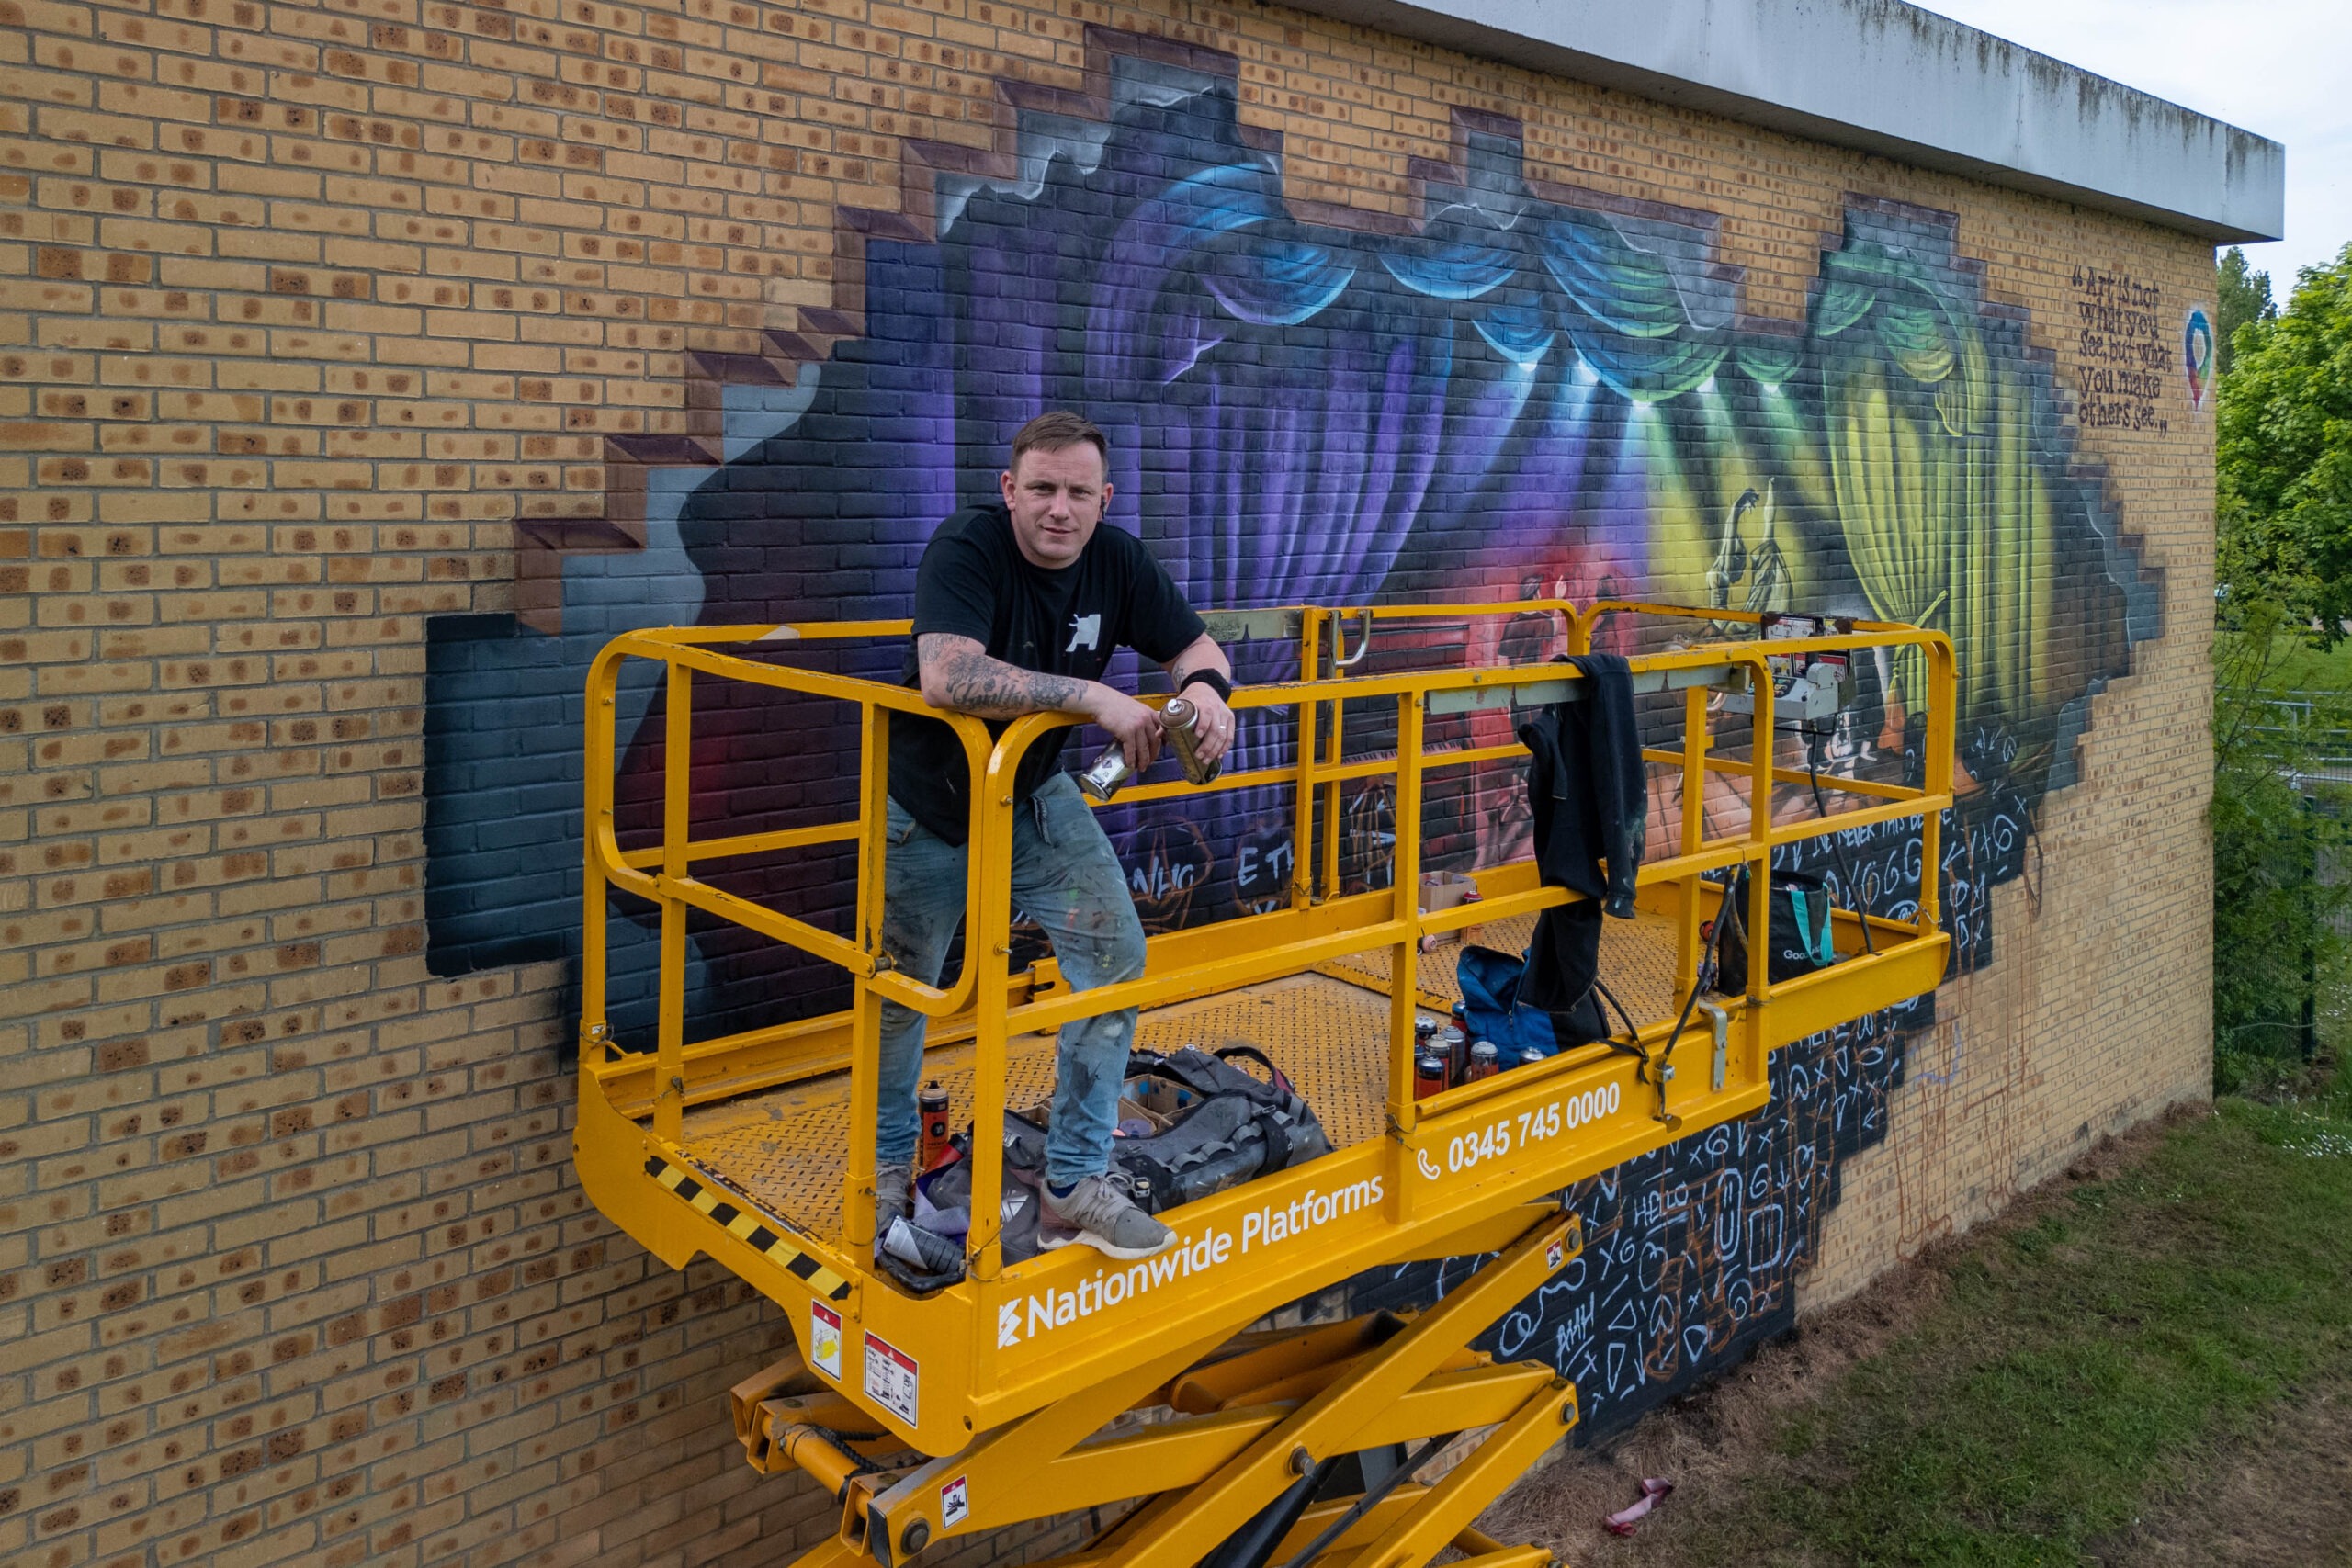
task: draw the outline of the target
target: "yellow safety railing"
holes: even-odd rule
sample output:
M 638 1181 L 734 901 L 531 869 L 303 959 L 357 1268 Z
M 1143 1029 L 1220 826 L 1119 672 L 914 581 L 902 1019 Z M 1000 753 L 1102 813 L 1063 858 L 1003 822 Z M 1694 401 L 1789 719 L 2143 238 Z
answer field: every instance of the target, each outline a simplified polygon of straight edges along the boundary
M 650 1069 L 605 1079 L 615 1100 L 648 1119 L 653 1145 L 677 1150 L 687 1104 L 845 1068 L 850 1076 L 842 1251 L 872 1240 L 879 1007 L 894 1000 L 934 1019 L 929 1044 L 968 1038 L 975 1049 L 973 1125 L 1003 1124 L 1008 1041 L 1117 1008 L 1164 1006 L 1298 973 L 1353 953 L 1386 949 L 1391 956 L 1387 1115 L 1396 1135 L 1542 1073 L 1574 1071 L 1611 1047 L 1591 1046 L 1417 1101 L 1411 1076 L 1419 940 L 1563 904 L 1579 896 L 1537 883 L 1526 862 L 1481 873 L 1482 901 L 1423 914 L 1419 908 L 1424 782 L 1430 773 L 1526 754 L 1518 742 L 1425 752 L 1429 716 L 1555 698 L 1576 672 L 1558 663 L 1353 675 L 1377 625 L 1557 615 L 1570 652 L 1589 651 L 1595 626 L 1608 615 L 1754 625 L 1756 615 L 1618 600 L 1591 605 L 1541 600 L 1482 605 L 1304 606 L 1211 615 L 1213 632 L 1296 640 L 1298 679 L 1237 688 L 1237 711 L 1293 708 L 1294 763 L 1228 773 L 1202 787 L 1175 780 L 1123 789 L 1121 805 L 1274 784 L 1295 789 L 1290 908 L 1150 937 L 1142 978 L 1074 993 L 1044 964 L 1015 973 L 1011 964 L 1012 782 L 1029 747 L 1078 716 L 1037 713 L 1011 721 L 993 740 L 981 720 L 931 708 L 915 689 L 749 660 L 720 649 L 908 636 L 903 620 L 651 630 L 617 637 L 594 660 L 588 682 L 582 1038 L 594 1064 Z M 1682 750 L 1645 750 L 1646 759 L 1681 769 L 1683 807 L 1679 852 L 1643 864 L 1638 884 L 1679 890 L 1678 997 L 1690 991 L 1701 956 L 1702 891 L 1749 866 L 1747 931 L 1765 931 L 1773 850 L 1825 834 L 1916 817 L 1923 838 L 1917 916 L 1909 921 L 1838 909 L 1838 926 L 1872 950 L 1811 975 L 1772 983 L 1762 962 L 1750 964 L 1741 1076 L 1761 1083 L 1768 1007 L 1780 1000 L 1817 1029 L 1843 1020 L 1805 1000 L 1849 965 L 1888 962 L 1938 935 L 1940 813 L 1951 804 L 1954 671 L 1949 638 L 1917 627 L 1857 621 L 1851 633 L 1770 640 L 1706 640 L 1629 659 L 1638 683 L 1685 691 Z M 737 682 L 854 705 L 860 728 L 857 816 L 852 820 L 765 833 L 695 839 L 691 834 L 691 750 L 695 678 Z M 1903 649 L 1920 649 L 1929 679 L 1922 788 L 1834 775 L 1820 784 L 1874 804 L 1804 821 L 1773 822 L 1773 786 L 1813 779 L 1776 761 L 1772 657 Z M 963 965 L 952 987 L 927 986 L 890 969 L 881 945 L 889 714 L 899 710 L 944 719 L 959 738 L 972 777 Z M 686 919 L 696 908 L 837 965 L 854 983 L 848 1011 L 689 1043 L 684 1015 Z M 845 937 L 707 884 L 695 871 L 709 860 L 842 843 L 857 846 L 853 931 Z M 660 663 L 667 677 L 661 836 L 655 847 L 624 852 L 616 836 L 614 785 L 620 669 L 629 658 Z M 650 900 L 660 911 L 658 1022 L 652 1060 L 613 1055 L 607 1027 L 606 902 L 613 889 Z M 1396 835 L 1390 887 L 1351 896 L 1339 893 L 1340 786 L 1375 777 L 1394 778 Z M 974 1147 L 968 1273 L 983 1285 L 1000 1274 L 1001 1145 L 985 1136 Z M 1348 761 L 1341 743 L 1348 704 L 1394 708 L 1396 756 Z M 1749 811 L 1745 833 L 1708 840 L 1702 803 L 1710 772 L 1745 781 Z M 1710 745 L 1710 701 L 1728 687 L 1753 699 L 1747 758 L 1726 757 Z M 1625 1043 L 1662 1065 L 1677 1025 L 1670 1018 L 1642 1026 Z

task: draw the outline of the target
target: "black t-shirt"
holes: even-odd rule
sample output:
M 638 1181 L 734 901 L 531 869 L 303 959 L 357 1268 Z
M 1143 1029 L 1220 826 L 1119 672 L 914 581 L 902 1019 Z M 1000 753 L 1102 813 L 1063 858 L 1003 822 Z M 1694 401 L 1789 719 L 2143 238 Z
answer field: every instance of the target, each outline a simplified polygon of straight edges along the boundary
M 1076 563 L 1052 571 L 1034 566 L 1019 550 L 1005 504 L 994 502 L 966 508 L 940 525 L 918 569 L 912 631 L 902 669 L 904 684 L 920 686 L 918 640 L 925 634 L 948 634 L 977 640 L 989 656 L 1027 671 L 1098 681 L 1116 647 L 1126 644 L 1152 661 L 1166 664 L 1204 632 L 1204 625 L 1139 539 L 1107 523 L 1099 525 Z M 921 825 L 954 844 L 967 839 L 971 770 L 950 727 L 925 715 L 892 714 L 888 792 Z M 1016 777 L 1015 802 L 1025 801 L 1054 771 L 1071 729 L 1064 726 L 1031 746 Z M 1009 720 L 989 720 L 990 734 L 1001 733 Z

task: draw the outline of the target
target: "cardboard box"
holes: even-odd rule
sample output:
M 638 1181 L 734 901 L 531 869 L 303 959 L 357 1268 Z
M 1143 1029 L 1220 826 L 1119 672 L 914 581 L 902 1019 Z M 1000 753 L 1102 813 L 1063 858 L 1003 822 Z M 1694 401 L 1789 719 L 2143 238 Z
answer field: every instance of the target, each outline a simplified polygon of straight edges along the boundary
M 1421 874 L 1418 904 L 1422 914 L 1453 908 L 1463 903 L 1478 901 L 1480 896 L 1474 877 L 1463 872 L 1437 871 Z M 1475 943 L 1479 938 L 1479 927 L 1475 925 L 1456 931 L 1424 934 L 1420 943 L 1422 951 L 1431 951 L 1440 946 L 1466 942 Z

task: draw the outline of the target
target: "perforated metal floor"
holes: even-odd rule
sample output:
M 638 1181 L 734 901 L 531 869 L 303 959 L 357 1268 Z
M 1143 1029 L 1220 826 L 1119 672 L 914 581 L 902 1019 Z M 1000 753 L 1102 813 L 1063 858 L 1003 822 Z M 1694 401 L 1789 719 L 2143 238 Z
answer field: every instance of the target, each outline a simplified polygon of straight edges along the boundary
M 1147 1013 L 1138 1025 L 1136 1045 L 1154 1051 L 1247 1042 L 1277 1062 L 1317 1111 L 1336 1148 L 1377 1135 L 1385 1126 L 1388 954 L 1358 954 L 1332 967 L 1346 974 L 1307 974 Z M 821 1237 L 839 1235 L 842 1178 L 847 1147 L 847 1075 L 835 1074 L 692 1110 L 685 1118 L 684 1143 L 695 1158 L 775 1214 Z M 1669 918 L 1603 922 L 1602 977 L 1639 1024 L 1668 1017 L 1674 1010 L 1675 926 Z M 1008 1042 L 1009 1103 L 1017 1108 L 1047 1100 L 1054 1080 L 1054 1038 L 1029 1034 Z M 926 1057 L 925 1077 L 944 1083 L 959 1125 L 969 1117 L 972 1101 L 972 1047 L 966 1044 L 933 1049 Z M 1419 955 L 1417 981 L 1425 993 L 1459 999 L 1454 945 Z M 1477 939 L 1482 944 L 1514 953 L 1523 949 L 1533 925 L 1531 917 L 1487 925 Z
M 1647 1024 L 1678 1010 L 1680 998 L 1675 989 L 1676 927 L 1669 917 L 1642 915 L 1630 921 L 1602 921 L 1601 979 L 1638 1023 Z M 1423 993 L 1459 1001 L 1461 994 L 1456 969 L 1460 945 L 1447 945 L 1417 955 L 1417 983 Z M 1472 928 L 1467 942 L 1514 954 L 1526 951 L 1536 918 L 1524 916 Z M 1385 948 L 1337 960 L 1328 968 L 1359 976 L 1385 992 L 1391 967 L 1391 954 Z

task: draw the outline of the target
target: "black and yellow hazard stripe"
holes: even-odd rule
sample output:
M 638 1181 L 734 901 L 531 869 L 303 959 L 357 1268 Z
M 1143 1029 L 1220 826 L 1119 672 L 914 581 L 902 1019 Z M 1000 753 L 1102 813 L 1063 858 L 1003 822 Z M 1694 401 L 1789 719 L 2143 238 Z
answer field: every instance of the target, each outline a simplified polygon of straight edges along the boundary
M 786 1239 L 756 1217 L 718 1195 L 708 1184 L 657 1156 L 647 1158 L 645 1172 L 669 1190 L 809 1285 L 816 1295 L 838 1301 L 850 1294 L 850 1282 Z

